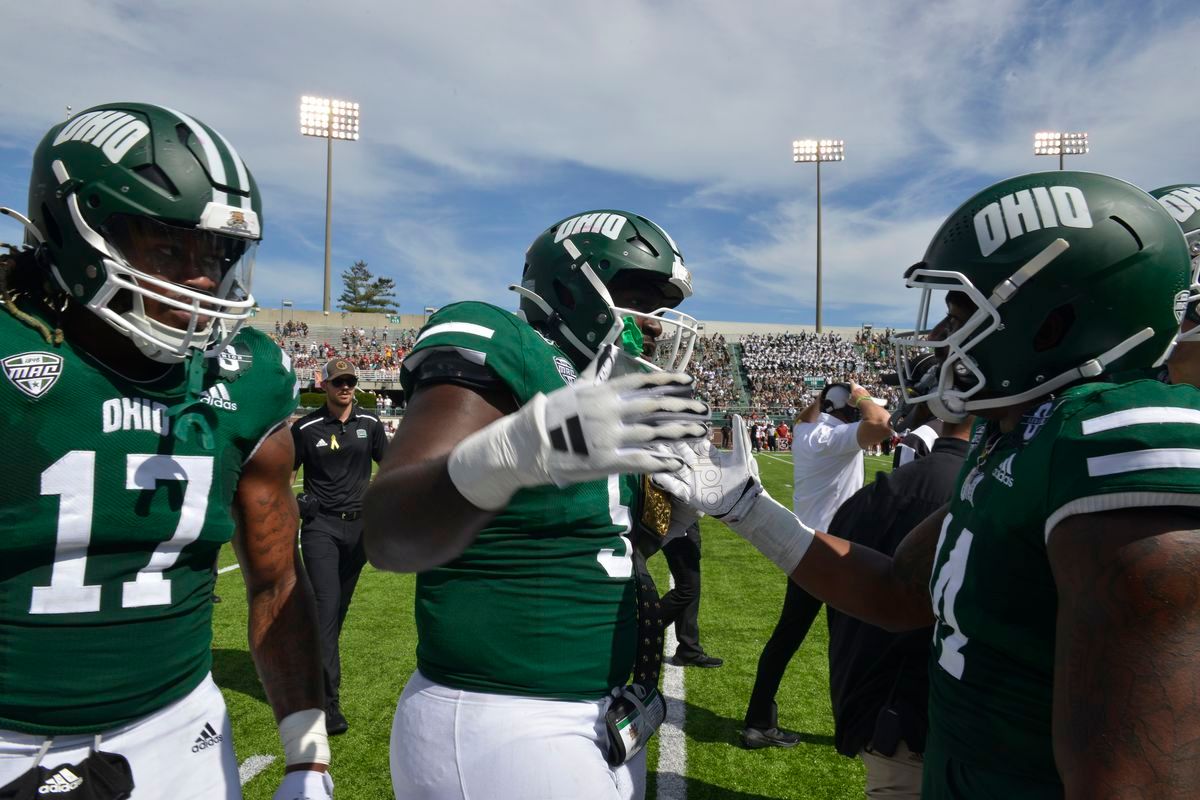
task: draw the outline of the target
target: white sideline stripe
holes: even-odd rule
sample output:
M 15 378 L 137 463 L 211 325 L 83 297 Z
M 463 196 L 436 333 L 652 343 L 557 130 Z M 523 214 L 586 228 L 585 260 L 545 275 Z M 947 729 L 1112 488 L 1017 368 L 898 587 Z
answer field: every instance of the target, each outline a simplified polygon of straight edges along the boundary
M 1103 476 L 1143 470 L 1179 468 L 1192 469 L 1200 469 L 1200 451 L 1187 448 L 1159 448 L 1113 454 L 1088 458 L 1087 463 L 1089 477 Z
M 768 453 L 763 453 L 761 452 L 756 455 L 758 455 L 782 462 L 783 463 L 790 464 L 793 462 L 784 458 Z
M 685 709 L 684 668 L 664 662 L 663 694 L 666 705 L 665 718 L 659 732 L 660 742 L 657 769 L 657 797 L 661 800 L 686 800 L 687 795 L 686 772 L 686 738 L 684 733 Z M 673 624 L 665 629 L 664 654 L 673 654 L 678 646 Z M 673 576 L 669 581 L 670 589 L 675 587 Z
M 1177 423 L 1200 424 L 1200 410 L 1180 407 L 1145 407 L 1119 411 L 1084 421 L 1081 426 L 1084 436 L 1119 428 L 1143 424 L 1162 424 Z
M 239 564 L 236 563 L 222 568 L 218 569 L 218 574 L 222 574 L 230 572 L 239 569 Z
M 239 776 L 240 784 L 243 786 L 272 764 L 276 757 L 272 755 L 254 755 L 247 758 L 239 767 Z
M 494 335 L 494 330 L 478 324 L 459 322 L 450 322 L 432 326 L 421 334 L 414 345 L 419 344 L 425 339 L 431 336 L 443 333 L 461 333 L 479 336 L 486 339 L 491 339 Z

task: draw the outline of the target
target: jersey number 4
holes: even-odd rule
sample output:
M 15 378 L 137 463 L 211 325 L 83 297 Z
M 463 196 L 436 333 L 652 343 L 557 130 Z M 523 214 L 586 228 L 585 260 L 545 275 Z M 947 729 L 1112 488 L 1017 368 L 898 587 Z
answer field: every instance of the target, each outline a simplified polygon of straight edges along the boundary
M 947 672 L 961 681 L 965 665 L 962 651 L 969 640 L 956 616 L 955 603 L 963 585 L 967 561 L 974 537 L 972 532 L 964 528 L 959 535 L 945 562 L 937 573 L 932 589 L 933 610 L 939 619 L 934 632 L 935 648 L 940 642 L 939 665 Z M 946 514 L 937 548 L 939 558 L 953 516 Z
M 49 586 L 33 586 L 30 614 L 86 613 L 100 611 L 102 586 L 85 584 L 87 553 L 92 531 L 96 452 L 92 451 L 70 451 L 41 474 L 41 494 L 60 496 L 54 562 Z M 147 565 L 131 580 L 122 583 L 122 607 L 129 608 L 171 604 L 171 583 L 162 573 L 175 563 L 183 548 L 197 539 L 202 531 L 212 481 L 213 458 L 208 456 L 173 456 L 157 454 L 128 454 L 126 458 L 126 489 L 131 490 L 154 490 L 159 481 L 181 481 L 186 484 L 180 519 L 173 536 L 155 549 Z

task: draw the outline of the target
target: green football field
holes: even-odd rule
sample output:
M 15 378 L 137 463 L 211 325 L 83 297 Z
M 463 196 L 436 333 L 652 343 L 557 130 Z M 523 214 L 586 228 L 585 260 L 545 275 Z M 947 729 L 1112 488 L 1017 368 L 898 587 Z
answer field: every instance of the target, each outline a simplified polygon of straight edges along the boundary
M 684 752 L 664 755 L 664 763 L 683 764 L 683 780 L 666 781 L 659 793 L 656 778 L 660 737 L 651 742 L 648 797 L 660 800 L 749 800 L 753 798 L 862 798 L 863 771 L 858 761 L 837 755 L 832 746 L 833 729 L 828 695 L 827 636 L 822 614 L 791 664 L 778 695 L 780 726 L 803 734 L 803 742 L 795 748 L 746 751 L 736 743 L 759 656 L 779 614 L 786 580 L 773 565 L 717 521 L 703 520 L 703 585 L 700 616 L 701 642 L 707 651 L 726 660 L 721 669 L 683 669 L 685 698 Z M 413 615 L 413 576 L 378 572 L 368 565 L 359 583 L 342 636 L 342 706 L 351 724 L 349 733 L 331 740 L 337 797 L 353 800 L 388 800 L 391 796 L 387 746 L 395 703 L 416 662 Z M 223 690 L 232 720 L 236 750 L 244 778 L 244 793 L 247 800 L 269 800 L 282 774 L 282 751 L 272 717 L 247 650 L 244 588 L 237 568 L 219 575 L 217 590 L 223 601 L 214 608 L 214 677 Z M 790 453 L 760 453 L 758 459 L 765 487 L 780 501 L 790 506 L 792 475 Z M 650 563 L 662 592 L 669 581 L 664 558 L 656 555 Z M 879 470 L 890 470 L 890 458 L 867 456 L 867 481 Z M 222 553 L 221 568 L 237 564 L 229 547 Z

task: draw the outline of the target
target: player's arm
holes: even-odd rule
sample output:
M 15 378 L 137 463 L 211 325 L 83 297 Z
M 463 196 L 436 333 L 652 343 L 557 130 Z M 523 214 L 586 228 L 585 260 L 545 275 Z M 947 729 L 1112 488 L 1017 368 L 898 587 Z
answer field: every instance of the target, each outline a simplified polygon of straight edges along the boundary
M 233 543 L 247 588 L 250 651 L 277 722 L 287 758 L 287 771 L 326 771 L 330 758 L 324 723 L 324 701 L 315 608 L 309 582 L 297 559 L 298 512 L 290 481 L 294 455 L 291 434 L 282 426 L 269 435 L 244 467 L 234 496 L 233 511 L 237 527 Z
M 1186 509 L 1154 507 L 1069 516 L 1050 532 L 1047 549 L 1058 591 L 1053 718 L 1054 754 L 1069 800 L 1088 798 L 1194 798 L 1200 781 L 1200 671 L 1200 516 Z
M 519 408 L 505 385 L 496 381 L 475 389 L 457 382 L 431 382 L 418 386 L 403 424 L 365 498 L 365 547 L 369 559 L 378 568 L 404 572 L 430 569 L 459 555 L 520 489 L 550 485 L 565 486 L 599 479 L 615 474 L 652 474 L 681 468 L 683 459 L 657 446 L 661 443 L 701 440 L 707 436 L 708 406 L 691 398 L 693 380 L 685 374 L 663 372 L 627 375 L 609 380 L 598 379 L 609 374 L 614 353 L 610 348 L 572 383 L 545 394 L 537 393 Z
M 417 572 L 448 561 L 462 552 L 495 515 L 497 511 L 481 509 L 464 498 L 448 474 L 449 453 L 466 437 L 518 410 L 511 394 L 501 388 L 477 390 L 450 383 L 436 383 L 421 387 L 409 401 L 404 419 L 385 454 L 379 470 L 364 499 L 364 544 L 369 561 L 379 569 Z
M 814 531 L 764 491 L 751 455 L 745 423 L 735 414 L 733 450 L 726 454 L 703 442 L 685 468 L 669 477 L 658 476 L 653 480 L 687 507 L 716 517 L 748 541 L 806 591 L 832 607 L 890 631 L 910 630 L 932 624 L 933 618 L 928 586 L 938 538 L 949 506 L 932 514 L 905 537 L 892 557 L 824 532 Z
M 892 558 L 876 550 L 815 530 L 812 542 L 790 575 L 791 580 L 814 596 L 842 612 L 889 631 L 896 632 L 915 629 L 932 624 L 934 619 L 929 591 L 929 584 L 938 538 L 948 508 L 944 507 L 923 521 L 904 537 Z M 784 520 L 783 526 L 799 524 Z

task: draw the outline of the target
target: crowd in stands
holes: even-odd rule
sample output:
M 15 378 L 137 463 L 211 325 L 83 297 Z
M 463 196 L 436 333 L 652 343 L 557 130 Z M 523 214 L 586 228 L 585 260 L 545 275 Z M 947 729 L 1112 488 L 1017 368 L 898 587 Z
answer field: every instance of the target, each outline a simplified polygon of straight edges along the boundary
M 853 381 L 867 388 L 873 396 L 885 399 L 893 406 L 898 400 L 896 389 L 882 385 L 879 374 L 890 367 L 888 332 L 876 334 L 859 333 L 852 342 L 834 333 L 752 334 L 742 337 L 742 365 L 751 397 L 751 407 L 762 411 L 803 408 L 825 383 Z
M 696 379 L 696 392 L 698 397 L 704 400 L 714 407 L 723 407 L 738 403 L 741 394 L 735 386 L 731 357 L 724 337 L 718 334 L 711 337 L 698 337 L 688 370 Z
M 797 410 L 806 406 L 826 382 L 855 381 L 893 406 L 898 402 L 897 389 L 881 384 L 880 373 L 891 369 L 890 329 L 882 332 L 861 331 L 850 341 L 834 333 L 749 334 L 740 339 L 742 369 L 750 398 L 750 414 L 757 420 L 790 423 Z M 275 341 L 291 356 L 298 371 L 317 370 L 328 360 L 338 356 L 350 359 L 359 371 L 383 371 L 378 380 L 398 381 L 401 362 L 414 345 L 418 331 L 411 329 L 345 327 L 323 339 L 310 337 L 307 323 L 289 321 L 275 323 Z M 742 405 L 742 395 L 728 341 L 720 334 L 698 337 L 689 370 L 697 379 L 697 395 L 716 409 Z
M 381 330 L 375 326 L 369 329 L 348 327 L 342 329 L 339 341 L 307 339 L 308 327 L 302 323 L 292 327 L 290 321 L 282 326 L 276 323 L 277 332 L 274 338 L 281 348 L 292 357 L 294 366 L 299 370 L 317 369 L 334 356 L 345 357 L 353 362 L 358 370 L 382 370 L 395 371 L 397 381 L 399 368 L 404 356 L 414 345 L 417 333 L 416 329 L 403 329 L 393 332 L 385 325 Z

